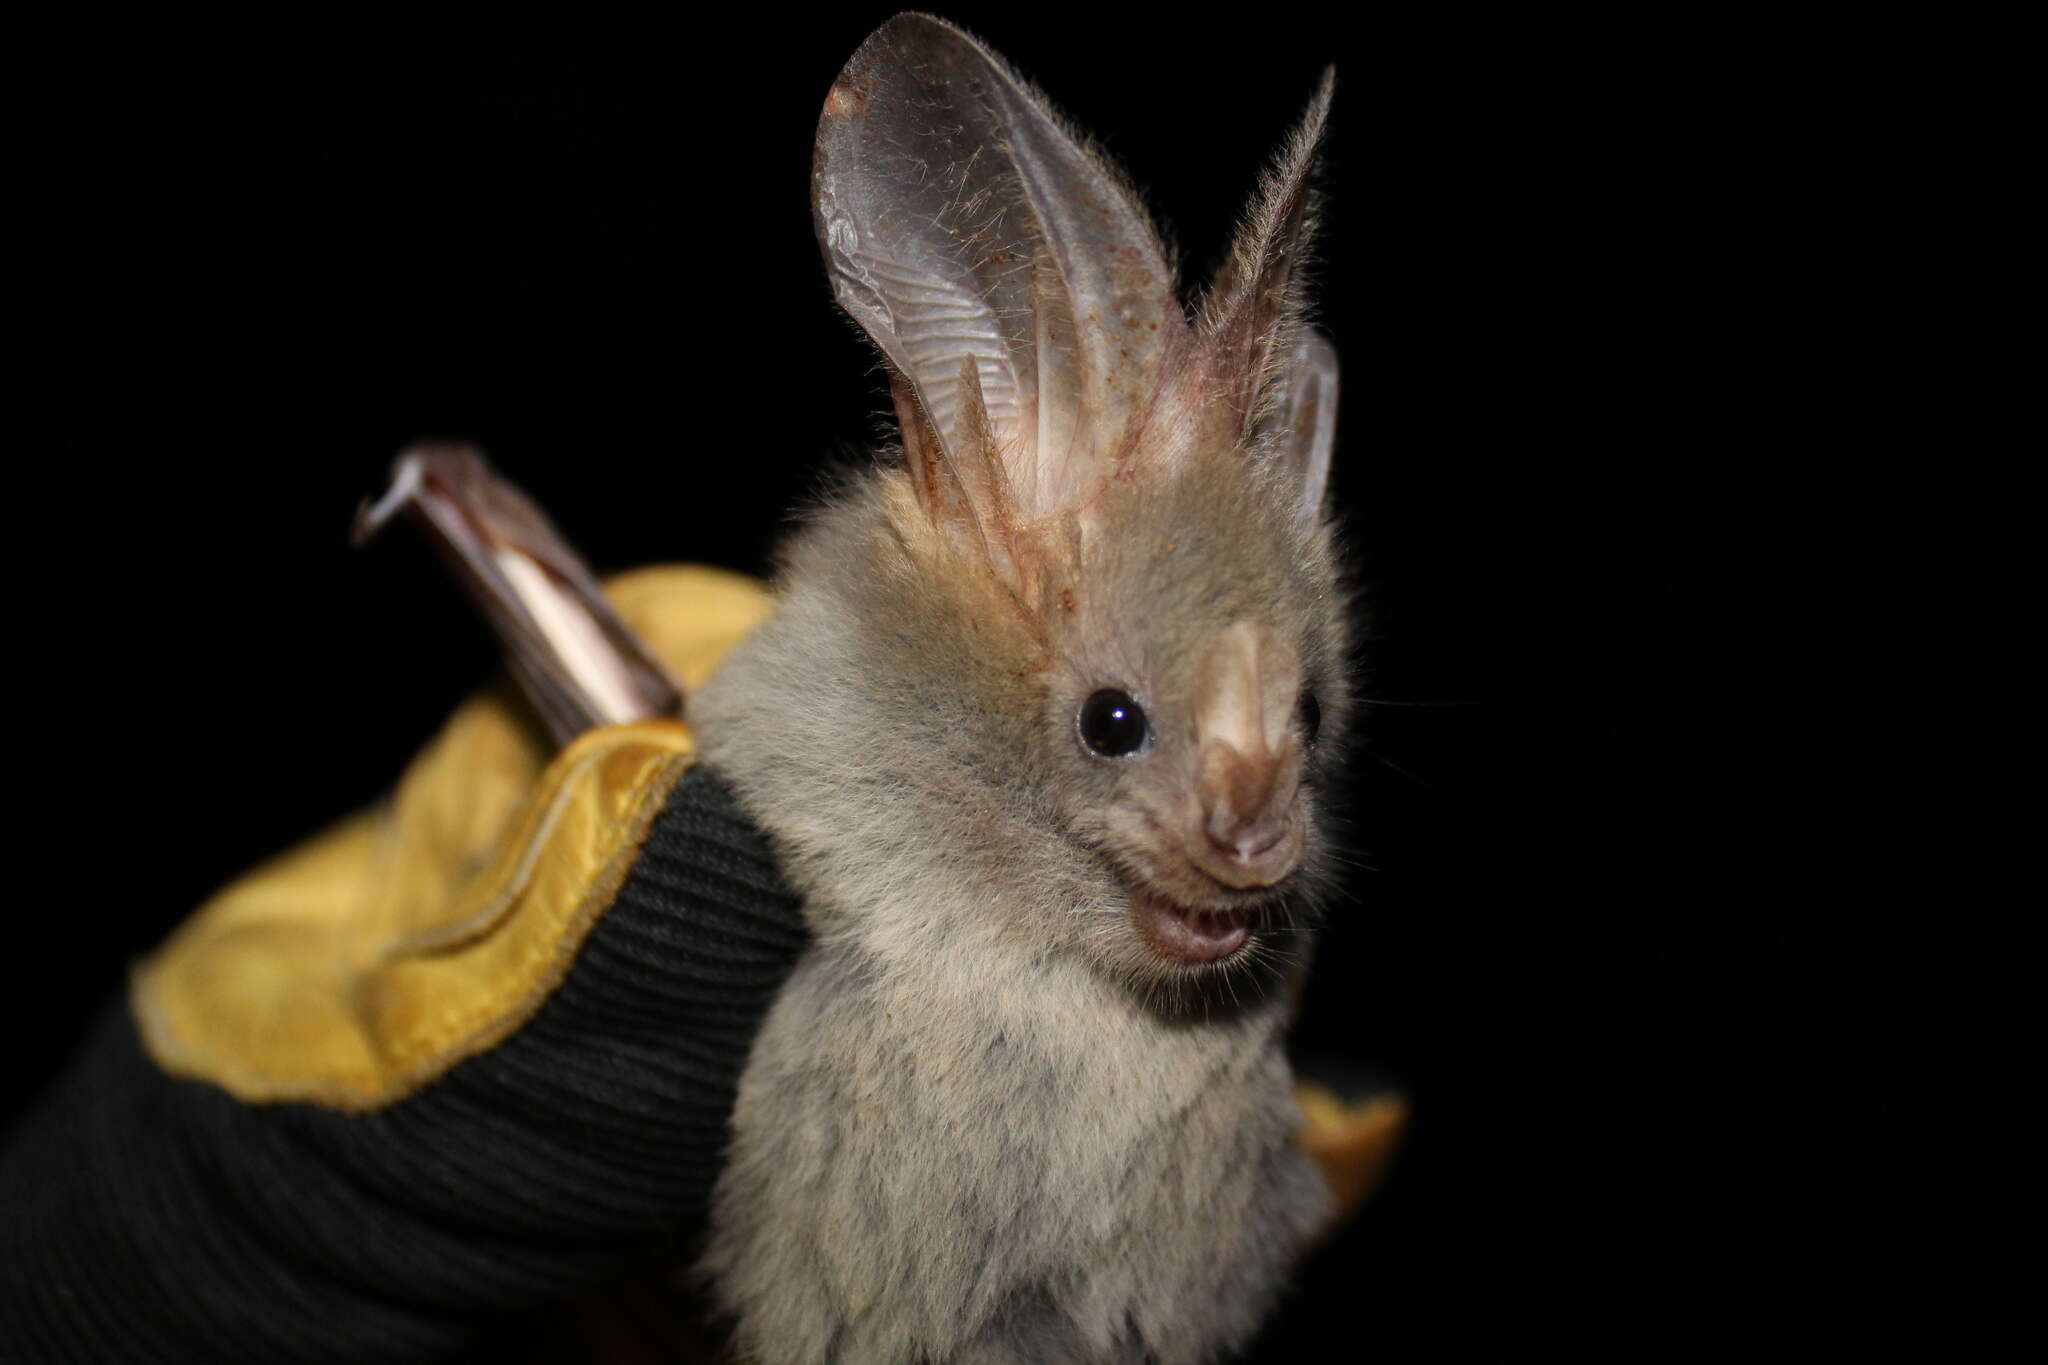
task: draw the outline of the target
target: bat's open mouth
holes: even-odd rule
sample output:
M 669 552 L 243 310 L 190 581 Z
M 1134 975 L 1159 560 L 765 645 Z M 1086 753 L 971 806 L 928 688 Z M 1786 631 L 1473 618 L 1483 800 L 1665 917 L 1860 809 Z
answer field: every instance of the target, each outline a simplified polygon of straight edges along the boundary
M 1147 890 L 1132 890 L 1131 909 L 1139 930 L 1152 947 L 1174 961 L 1197 965 L 1221 962 L 1242 950 L 1251 938 L 1251 911 L 1241 908 L 1201 909 L 1177 904 Z

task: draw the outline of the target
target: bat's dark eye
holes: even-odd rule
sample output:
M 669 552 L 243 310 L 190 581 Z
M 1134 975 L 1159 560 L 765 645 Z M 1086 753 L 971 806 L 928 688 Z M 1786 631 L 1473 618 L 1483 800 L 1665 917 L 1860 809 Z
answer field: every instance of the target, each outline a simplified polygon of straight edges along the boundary
M 1318 740 L 1322 717 L 1320 704 L 1312 689 L 1305 689 L 1302 694 L 1300 706 L 1302 723 L 1307 747 L 1313 748 Z
M 1110 757 L 1124 756 L 1136 751 L 1145 743 L 1149 732 L 1145 713 L 1135 699 L 1119 689 L 1102 689 L 1089 696 L 1082 706 L 1078 718 L 1079 733 L 1084 743 L 1096 753 Z

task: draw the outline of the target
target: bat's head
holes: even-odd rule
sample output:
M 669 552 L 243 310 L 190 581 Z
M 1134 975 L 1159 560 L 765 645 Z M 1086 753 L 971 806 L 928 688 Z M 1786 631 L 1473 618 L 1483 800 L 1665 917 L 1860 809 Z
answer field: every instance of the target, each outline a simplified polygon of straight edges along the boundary
M 815 221 L 837 297 L 883 353 L 904 458 L 833 506 L 789 549 L 785 626 L 833 681 L 837 739 L 792 740 L 831 753 L 836 813 L 795 841 L 799 851 L 836 847 L 838 887 L 856 870 L 877 904 L 917 900 L 919 910 L 849 926 L 884 952 L 935 952 L 964 929 L 1086 958 L 1159 999 L 1193 983 L 1244 984 L 1286 958 L 1330 858 L 1323 788 L 1347 714 L 1345 605 L 1324 510 L 1338 376 L 1332 347 L 1302 323 L 1298 262 L 1314 216 L 1309 178 L 1329 99 L 1328 79 L 1264 180 L 1224 269 L 1193 310 L 1184 307 L 1156 230 L 1130 190 L 998 59 L 970 37 L 931 17 L 901 15 L 857 51 L 824 102 L 813 171 Z M 951 909 L 918 899 L 937 881 Z

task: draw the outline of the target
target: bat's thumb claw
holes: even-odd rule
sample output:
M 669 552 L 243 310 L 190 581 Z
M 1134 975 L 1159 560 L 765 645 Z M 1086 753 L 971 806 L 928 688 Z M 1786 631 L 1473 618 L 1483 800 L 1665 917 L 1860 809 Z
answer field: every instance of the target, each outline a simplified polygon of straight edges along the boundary
M 350 537 L 352 546 L 361 547 L 396 515 L 417 500 L 421 486 L 421 466 L 418 457 L 409 453 L 400 456 L 394 463 L 391 484 L 382 496 L 374 500 L 366 498 L 360 503 L 354 517 Z

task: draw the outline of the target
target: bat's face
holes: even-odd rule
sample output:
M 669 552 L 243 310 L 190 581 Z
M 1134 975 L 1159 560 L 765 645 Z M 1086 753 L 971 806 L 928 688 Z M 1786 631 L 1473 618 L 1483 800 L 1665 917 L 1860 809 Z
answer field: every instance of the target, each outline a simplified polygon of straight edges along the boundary
M 1042 762 L 1054 774 L 1062 831 L 1102 874 L 1103 896 L 1089 906 L 1083 944 L 1100 962 L 1146 991 L 1198 984 L 1241 987 L 1292 961 L 1331 861 L 1325 785 L 1349 715 L 1345 626 L 1324 528 L 1295 518 L 1239 450 L 1156 484 L 1133 483 L 1105 499 L 1084 519 L 1077 584 L 1054 623 L 1044 697 Z

